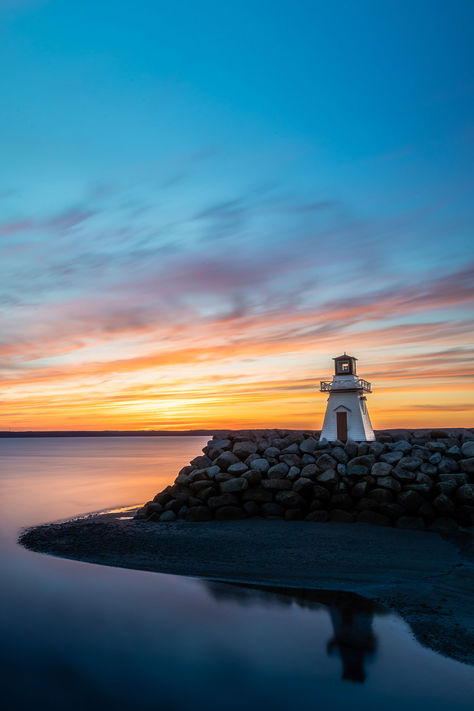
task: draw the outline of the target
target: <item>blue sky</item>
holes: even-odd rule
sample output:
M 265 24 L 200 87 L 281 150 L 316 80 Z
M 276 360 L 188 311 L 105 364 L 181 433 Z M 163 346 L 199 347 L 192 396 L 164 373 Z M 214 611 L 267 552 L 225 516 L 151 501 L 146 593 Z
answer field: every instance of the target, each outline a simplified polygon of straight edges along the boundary
M 2 255 L 0 298 L 5 307 L 3 320 L 4 376 L 13 388 L 18 376 L 86 358 L 120 357 L 147 351 L 152 341 L 170 344 L 174 331 L 161 331 L 165 323 L 179 324 L 181 339 L 199 321 L 204 332 L 232 316 L 235 340 L 253 318 L 265 324 L 280 311 L 286 326 L 268 336 L 296 352 L 317 320 L 317 332 L 345 334 L 372 364 L 379 362 L 381 349 L 390 348 L 399 358 L 454 350 L 467 359 L 472 308 L 468 295 L 472 280 L 474 104 L 473 43 L 474 5 L 470 2 L 88 2 L 5 0 L 0 1 L 0 44 L 2 52 L 0 131 L 0 228 Z M 409 327 L 433 328 L 409 348 L 395 339 L 365 346 L 361 330 Z M 315 341 L 315 365 L 324 363 L 337 343 Z M 333 304 L 358 303 L 356 316 L 334 316 Z M 438 341 L 443 323 L 455 331 L 446 344 Z M 374 317 L 373 306 L 386 300 L 386 308 Z M 284 370 L 281 353 L 272 368 Z M 239 371 L 238 347 L 233 364 Z

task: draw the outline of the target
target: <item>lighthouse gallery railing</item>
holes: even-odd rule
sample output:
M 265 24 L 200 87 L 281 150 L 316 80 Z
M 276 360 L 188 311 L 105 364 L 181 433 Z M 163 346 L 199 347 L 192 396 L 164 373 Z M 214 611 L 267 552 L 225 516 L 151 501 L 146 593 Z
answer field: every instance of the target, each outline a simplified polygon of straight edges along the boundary
M 320 392 L 329 392 L 333 390 L 361 389 L 366 392 L 371 393 L 371 383 L 359 377 L 357 381 L 353 388 L 348 388 L 343 386 L 339 386 L 332 381 L 320 381 Z

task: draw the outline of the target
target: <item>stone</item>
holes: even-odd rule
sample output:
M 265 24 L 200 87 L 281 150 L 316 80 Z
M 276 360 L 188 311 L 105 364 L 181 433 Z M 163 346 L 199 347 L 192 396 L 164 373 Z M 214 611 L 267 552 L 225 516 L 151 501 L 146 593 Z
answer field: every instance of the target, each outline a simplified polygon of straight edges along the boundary
M 273 466 L 268 470 L 267 475 L 270 479 L 281 479 L 286 476 L 289 470 L 288 465 L 283 462 L 279 462 L 279 463 Z
M 379 503 L 372 499 L 366 497 L 362 497 L 357 503 L 355 508 L 357 511 L 374 510 L 379 509 Z
M 344 476 L 346 473 L 346 465 L 338 462 L 336 470 L 341 476 Z
M 297 508 L 290 508 L 285 510 L 285 512 L 284 516 L 285 520 L 290 521 L 301 520 L 303 517 L 303 512 L 301 509 Z
M 234 493 L 242 491 L 248 488 L 249 484 L 246 478 L 241 477 L 237 477 L 229 480 L 225 482 L 221 482 L 219 486 L 222 493 Z
M 216 487 L 212 485 L 205 488 L 198 490 L 200 491 L 196 493 L 196 495 L 201 501 L 207 501 L 208 498 L 217 493 L 216 488 Z M 183 501 L 179 501 L 180 505 L 184 502 Z
M 322 437 L 319 437 L 321 438 L 317 441 L 317 445 L 318 449 L 322 449 L 326 448 L 329 444 L 328 440 L 326 438 Z
M 458 489 L 455 495 L 455 499 L 462 504 L 474 506 L 474 485 L 470 484 L 464 484 Z
M 295 442 L 288 446 L 283 450 L 283 454 L 298 454 L 300 450 L 298 444 Z
M 299 445 L 299 450 L 303 453 L 311 454 L 318 448 L 318 444 L 317 440 L 312 437 L 310 437 L 303 440 Z
M 275 497 L 275 501 L 288 508 L 294 508 L 303 507 L 307 504 L 304 499 L 301 495 L 294 491 L 278 491 Z
M 200 469 L 196 469 L 188 475 L 188 484 L 200 480 L 204 480 L 209 479 L 209 477 L 207 473 L 207 468 L 204 468 Z M 178 484 L 181 482 L 177 482 Z
M 331 451 L 331 455 L 335 458 L 337 462 L 344 464 L 348 461 L 349 457 L 345 451 L 342 447 L 338 446 L 339 447 L 334 447 Z
M 395 492 L 399 492 L 401 489 L 401 485 L 399 481 L 390 476 L 386 476 L 384 477 L 379 477 L 377 481 L 377 486 L 388 489 Z
M 243 519 L 247 517 L 246 511 L 240 507 L 234 506 L 225 506 L 217 509 L 215 513 L 215 520 L 239 520 Z
M 367 454 L 366 455 L 362 455 L 351 459 L 348 466 L 357 465 L 361 465 L 366 467 L 369 471 L 375 462 L 375 456 Z
M 340 509 L 333 509 L 330 514 L 330 520 L 332 521 L 346 523 L 351 523 L 355 521 L 355 514 L 351 513 L 348 511 Z
M 338 480 L 338 475 L 334 469 L 328 469 L 317 476 L 317 481 L 323 484 L 327 484 L 329 485 L 336 484 Z
M 440 452 L 435 452 L 434 454 L 429 457 L 429 463 L 435 466 L 439 464 L 441 462 L 442 456 Z
M 423 464 L 423 460 L 417 457 L 409 456 L 405 456 L 397 463 L 397 469 L 402 468 L 411 472 L 417 470 Z
M 267 503 L 272 501 L 273 496 L 272 491 L 265 489 L 261 486 L 259 487 L 255 487 L 244 491 L 242 495 L 242 501 L 252 501 L 260 503 Z
M 396 524 L 397 528 L 403 529 L 418 530 L 425 530 L 425 523 L 422 517 L 406 516 L 402 516 L 397 520 Z
M 415 491 L 403 491 L 397 495 L 397 503 L 401 505 L 406 512 L 413 513 L 417 512 L 420 507 L 424 502 L 424 500 L 420 494 Z
M 455 520 L 449 517 L 438 517 L 433 521 L 429 527 L 429 530 L 439 533 L 449 533 L 457 530 L 458 528 L 457 524 Z
M 317 484 L 313 486 L 313 497 L 318 500 L 325 501 L 329 500 L 330 496 L 330 494 L 328 490 L 324 487 Z
M 459 467 L 456 460 L 449 457 L 442 457 L 441 461 L 437 466 L 438 471 L 440 474 L 449 473 L 453 473 L 459 471 Z
M 227 470 L 228 473 L 240 475 L 244 472 L 248 471 L 248 469 L 247 465 L 243 462 L 237 462 L 237 463 L 230 465 Z
M 176 512 L 172 510 L 168 510 L 161 513 L 161 514 L 159 518 L 160 521 L 165 522 L 175 521 L 176 519 Z
M 212 518 L 212 513 L 208 507 L 200 506 L 191 506 L 186 513 L 185 520 L 189 522 L 199 522 L 210 521 Z
M 189 474 L 190 474 L 194 471 L 194 467 L 189 465 L 184 467 L 183 467 L 176 478 L 175 483 L 182 484 L 187 484 L 189 480 Z
M 374 463 L 371 469 L 371 475 L 375 477 L 385 477 L 389 475 L 393 468 L 391 464 L 387 462 L 383 461 L 378 462 Z
M 329 520 L 329 515 L 327 511 L 321 510 L 316 510 L 318 511 L 313 511 L 306 515 L 304 520 L 312 522 L 325 522 Z
M 262 480 L 261 484 L 263 488 L 271 490 L 292 490 L 292 482 L 287 479 L 278 479 L 274 479 Z
M 393 446 L 393 451 L 400 451 L 404 453 L 407 453 L 411 451 L 412 447 L 412 445 L 406 440 L 398 440 Z
M 455 445 L 446 450 L 446 454 L 451 458 L 456 460 L 457 461 L 462 458 L 461 449 L 456 445 Z
M 248 441 L 236 442 L 234 445 L 232 450 L 235 456 L 241 460 L 245 460 L 249 455 L 256 453 L 257 449 L 257 446 L 255 442 L 250 441 L 246 440 Z
M 300 477 L 294 481 L 293 486 L 293 491 L 297 492 L 304 496 L 313 494 L 313 482 L 309 479 L 305 477 Z
M 453 479 L 449 479 L 447 480 L 440 481 L 435 485 L 435 490 L 437 494 L 445 494 L 449 496 L 455 492 L 458 487 L 458 483 Z
M 474 458 L 474 440 L 469 440 L 462 443 L 461 450 L 462 456 L 466 458 Z
M 458 486 L 468 483 L 468 476 L 466 473 L 456 472 L 457 473 L 441 474 L 439 476 L 439 481 L 450 481 L 452 480 L 457 482 Z
M 359 464 L 354 464 L 351 461 L 346 467 L 346 473 L 348 476 L 359 477 L 365 476 L 369 473 L 369 469 L 367 466 Z
M 439 494 L 433 501 L 433 505 L 438 512 L 444 515 L 448 515 L 453 513 L 455 509 L 453 502 L 444 494 Z
M 207 478 L 206 480 L 198 480 L 191 483 L 189 487 L 194 494 L 194 495 L 198 495 L 199 491 L 200 491 L 206 488 L 209 488 L 210 484 L 210 482 Z
M 384 453 L 380 457 L 380 461 L 393 465 L 397 464 L 403 457 L 403 453 L 400 451 L 393 451 Z
M 300 475 L 300 471 L 299 467 L 291 466 L 288 472 L 287 477 L 288 479 L 293 480 L 297 479 Z
M 215 465 L 219 466 L 221 470 L 226 471 L 232 465 L 240 462 L 240 459 L 236 455 L 229 451 L 223 451 L 214 461 Z
M 460 525 L 468 527 L 470 526 L 474 526 L 474 506 L 470 505 L 459 505 L 456 510 L 456 519 Z
M 316 462 L 316 460 L 314 456 L 307 454 L 303 454 L 302 458 L 301 456 L 302 465 L 305 466 L 308 464 L 311 464 Z
M 317 458 L 316 463 L 320 471 L 324 471 L 330 469 L 335 469 L 337 464 L 336 460 L 328 454 L 323 454 Z
M 233 476 L 231 473 L 219 471 L 215 476 L 214 478 L 216 483 L 220 483 L 226 481 L 227 481 L 233 478 Z
M 357 499 L 361 498 L 366 495 L 368 485 L 367 481 L 360 481 L 353 486 L 351 490 L 351 495 Z
M 369 510 L 358 512 L 356 522 L 387 526 L 390 524 L 390 518 L 387 516 L 377 512 Z
M 424 462 L 420 467 L 420 472 L 427 475 L 431 476 L 435 476 L 437 474 L 437 470 L 436 466 L 431 464 L 432 463 Z
M 405 511 L 403 507 L 399 504 L 395 503 L 390 503 L 386 504 L 381 504 L 379 508 L 379 512 L 384 515 L 389 517 L 392 520 L 398 519 L 401 516 L 405 515 Z
M 393 495 L 389 490 L 382 488 L 375 488 L 369 492 L 368 497 L 380 504 L 383 503 L 390 503 L 393 499 Z
M 270 467 L 270 465 L 267 459 L 261 458 L 257 458 L 259 459 L 254 459 L 251 464 L 251 468 L 262 473 L 266 473 Z
M 191 460 L 190 464 L 198 468 L 205 468 L 212 465 L 212 460 L 206 455 L 201 455 Z
M 209 467 L 205 470 L 208 476 L 212 479 L 221 471 L 219 467 L 216 465 L 212 465 L 214 466 Z
M 429 522 L 433 521 L 436 516 L 436 512 L 434 508 L 430 502 L 424 502 L 419 509 L 418 514 L 422 516 L 424 520 Z
M 280 449 L 276 447 L 270 446 L 264 450 L 264 454 L 265 458 L 269 459 L 278 457 L 280 454 Z
M 266 517 L 270 517 L 281 518 L 284 516 L 284 508 L 280 505 L 276 503 L 264 503 L 261 507 L 262 514 Z
M 460 463 L 462 471 L 468 474 L 474 474 L 474 457 L 470 458 L 468 458 L 460 461 Z
M 259 485 L 262 479 L 262 476 L 260 472 L 252 469 L 245 472 L 242 475 L 243 479 L 244 477 L 249 482 L 249 486 L 255 486 Z
M 260 511 L 258 504 L 253 501 L 248 501 L 243 504 L 243 507 L 248 517 L 253 517 L 258 515 Z
M 225 506 L 234 506 L 238 504 L 238 499 L 236 495 L 228 493 L 216 496 L 210 497 L 207 502 L 207 504 L 210 509 L 214 509 Z
M 319 469 L 315 463 L 311 463 L 303 467 L 301 471 L 301 476 L 308 478 L 313 478 L 319 473 Z
M 377 458 L 384 452 L 385 448 L 384 444 L 380 442 L 376 441 L 374 441 L 369 444 L 369 453 L 373 455 Z
M 410 481 L 414 482 L 416 479 L 416 473 L 408 469 L 402 468 L 399 464 L 392 470 L 391 474 L 401 481 L 404 482 L 410 482 Z
M 330 501 L 330 508 L 349 510 L 353 508 L 354 503 L 352 499 L 349 494 L 345 493 L 338 493 L 331 496 Z
M 431 429 L 430 434 L 431 439 L 435 439 L 448 438 L 449 434 L 443 430 L 432 430 Z
M 302 461 L 301 463 L 301 459 L 298 455 L 292 454 L 284 454 L 279 457 L 280 462 L 284 463 L 289 467 L 294 466 L 301 467 Z

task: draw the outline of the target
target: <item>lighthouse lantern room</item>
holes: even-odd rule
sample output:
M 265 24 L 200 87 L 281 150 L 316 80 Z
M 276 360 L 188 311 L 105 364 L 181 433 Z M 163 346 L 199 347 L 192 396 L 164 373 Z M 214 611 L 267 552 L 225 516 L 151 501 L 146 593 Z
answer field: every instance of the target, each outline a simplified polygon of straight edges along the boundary
M 371 384 L 356 375 L 356 364 L 357 358 L 344 354 L 333 359 L 335 363 L 335 373 L 331 382 L 321 381 L 320 386 L 321 391 L 329 394 L 321 437 L 329 441 L 339 440 L 344 442 L 349 439 L 355 441 L 374 441 L 375 437 L 366 405 L 366 393 L 371 393 Z

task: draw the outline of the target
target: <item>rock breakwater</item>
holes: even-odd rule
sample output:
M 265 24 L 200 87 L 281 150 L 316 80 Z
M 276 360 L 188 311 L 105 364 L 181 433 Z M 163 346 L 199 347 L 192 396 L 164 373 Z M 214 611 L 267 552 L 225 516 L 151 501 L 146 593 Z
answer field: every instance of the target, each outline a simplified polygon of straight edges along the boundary
M 362 522 L 408 529 L 426 529 L 443 532 L 474 525 L 474 431 L 447 432 L 442 430 L 395 434 L 379 431 L 374 442 L 329 442 L 310 432 L 273 430 L 236 432 L 216 435 L 203 449 L 203 453 L 181 469 L 173 485 L 166 487 L 137 512 L 136 518 L 155 521 L 171 521 L 182 519 L 191 522 L 256 518 L 315 521 Z

